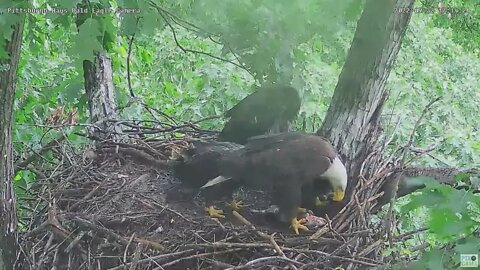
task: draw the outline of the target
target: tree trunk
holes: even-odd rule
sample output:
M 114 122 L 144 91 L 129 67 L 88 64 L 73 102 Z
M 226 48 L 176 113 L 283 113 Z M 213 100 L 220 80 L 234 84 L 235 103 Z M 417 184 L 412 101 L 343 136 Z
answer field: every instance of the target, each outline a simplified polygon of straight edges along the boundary
M 96 53 L 95 59 L 93 64 L 91 61 L 85 60 L 83 64 L 85 84 L 86 93 L 88 98 L 90 114 L 90 122 L 101 129 L 99 130 L 90 130 L 91 134 L 104 139 L 110 138 L 111 139 L 115 137 L 115 134 L 118 134 L 117 126 L 107 120 L 113 120 L 117 118 L 115 98 L 113 81 L 111 60 L 102 52 L 100 53 Z
M 14 25 L 11 40 L 6 42 L 5 51 L 9 54 L 10 58 L 0 62 L 0 158 L 0 238 L 0 270 L 7 270 L 14 269 L 17 251 L 17 230 L 16 199 L 13 184 L 14 173 L 13 160 L 12 129 L 12 124 L 15 88 L 17 76 L 17 71 L 21 49 L 24 20 L 24 15 L 19 15 L 20 20 L 18 24 Z
M 363 163 L 376 147 L 376 142 L 380 132 L 379 117 L 388 94 L 384 86 L 400 48 L 401 43 L 411 16 L 410 13 L 399 12 L 403 8 L 412 7 L 415 0 L 387 0 L 383 1 L 367 0 L 361 17 L 358 23 L 351 47 L 344 65 L 323 125 L 317 133 L 330 139 L 346 162 L 349 178 L 346 203 L 357 183 L 359 173 Z
M 89 135 L 102 139 L 111 139 L 115 140 L 119 131 L 118 126 L 111 120 L 117 120 L 117 109 L 115 99 L 115 94 L 113 80 L 113 74 L 111 61 L 106 54 L 103 47 L 102 51 L 94 52 L 95 56 L 93 60 L 83 60 L 84 83 L 89 107 L 90 122 L 93 127 L 88 130 Z M 76 24 L 78 29 L 91 15 L 79 13 L 76 19 Z M 76 6 L 79 8 L 84 8 L 88 9 L 92 7 L 84 1 Z M 98 40 L 104 45 L 103 40 Z M 97 8 L 101 9 L 101 4 Z

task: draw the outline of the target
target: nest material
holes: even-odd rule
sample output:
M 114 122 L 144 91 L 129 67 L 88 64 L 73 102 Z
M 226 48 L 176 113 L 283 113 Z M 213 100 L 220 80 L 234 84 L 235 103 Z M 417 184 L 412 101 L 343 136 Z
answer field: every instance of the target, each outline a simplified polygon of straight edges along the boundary
M 385 231 L 380 228 L 372 229 L 368 214 L 385 173 L 371 179 L 359 181 L 352 199 L 340 213 L 319 230 L 293 235 L 288 231 L 275 228 L 247 209 L 239 214 L 235 212 L 220 220 L 211 219 L 204 212 L 201 198 L 185 191 L 179 182 L 172 175 L 167 160 L 189 143 L 177 139 L 138 144 L 108 144 L 94 153 L 89 151 L 82 155 L 74 155 L 73 151 L 60 154 L 69 158 L 53 170 L 41 172 L 48 177 L 38 181 L 31 190 L 39 199 L 30 203 L 31 209 L 25 231 L 20 238 L 21 253 L 18 259 L 18 269 L 256 269 L 331 269 L 340 266 L 346 269 L 365 269 L 381 265 Z M 257 207 L 268 202 L 261 193 L 244 192 L 240 194 L 246 204 Z

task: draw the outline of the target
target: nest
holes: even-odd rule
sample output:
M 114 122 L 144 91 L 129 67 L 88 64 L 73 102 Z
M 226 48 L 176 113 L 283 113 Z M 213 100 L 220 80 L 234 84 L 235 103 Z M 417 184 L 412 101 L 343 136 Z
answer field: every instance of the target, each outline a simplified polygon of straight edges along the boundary
M 326 219 L 326 224 L 316 230 L 295 235 L 288 231 L 273 227 L 249 210 L 227 213 L 226 218 L 220 220 L 209 218 L 205 213 L 201 198 L 186 192 L 171 172 L 168 163 L 177 152 L 188 144 L 188 139 L 164 139 L 153 141 L 125 140 L 129 143 L 103 143 L 95 151 L 87 150 L 78 155 L 78 150 L 70 149 L 59 143 L 56 152 L 59 162 L 51 170 L 44 169 L 36 175 L 45 175 L 30 190 L 37 199 L 29 202 L 30 209 L 20 240 L 21 252 L 17 261 L 18 269 L 230 269 L 332 269 L 338 267 L 346 269 L 364 269 L 383 265 L 382 254 L 385 243 L 386 228 L 373 226 L 369 220 L 369 214 L 386 170 L 367 180 L 361 178 L 350 201 L 337 216 Z M 244 192 L 242 196 L 245 202 L 257 206 L 262 203 L 263 194 Z

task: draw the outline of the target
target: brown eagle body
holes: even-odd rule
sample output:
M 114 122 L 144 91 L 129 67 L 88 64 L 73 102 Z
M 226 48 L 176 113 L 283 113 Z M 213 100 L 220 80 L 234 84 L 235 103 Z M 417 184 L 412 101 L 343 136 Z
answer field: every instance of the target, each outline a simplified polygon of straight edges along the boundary
M 203 188 L 208 188 L 225 181 L 234 181 L 252 188 L 271 189 L 272 195 L 272 203 L 279 206 L 280 213 L 279 217 L 282 222 L 287 222 L 295 219 L 298 208 L 302 203 L 302 197 L 316 196 L 305 191 L 312 187 L 318 181 L 324 181 L 324 183 L 334 185 L 332 189 L 340 194 L 335 200 L 342 200 L 346 184 L 346 173 L 345 168 L 339 159 L 333 146 L 325 139 L 316 135 L 297 132 L 290 132 L 273 135 L 259 136 L 249 139 L 243 148 L 230 152 L 219 161 L 220 176 L 208 182 Z
M 243 146 L 235 143 L 226 142 L 204 141 L 199 140 L 197 141 L 192 141 L 189 148 L 184 151 L 178 161 L 179 161 L 173 168 L 176 177 L 178 177 L 185 186 L 197 190 L 211 179 L 219 175 L 220 171 L 220 161 L 227 155 L 244 147 Z M 226 182 L 201 191 L 207 205 L 213 205 L 214 202 L 226 198 L 231 197 L 233 191 L 239 187 L 240 183 L 231 181 L 233 182 Z
M 228 142 L 204 141 L 199 140 L 190 142 L 190 147 L 183 151 L 178 161 L 179 161 L 173 168 L 176 176 L 186 185 L 193 188 L 199 188 L 218 175 L 220 171 L 219 162 L 226 156 L 237 150 L 238 150 L 244 147 L 239 144 Z

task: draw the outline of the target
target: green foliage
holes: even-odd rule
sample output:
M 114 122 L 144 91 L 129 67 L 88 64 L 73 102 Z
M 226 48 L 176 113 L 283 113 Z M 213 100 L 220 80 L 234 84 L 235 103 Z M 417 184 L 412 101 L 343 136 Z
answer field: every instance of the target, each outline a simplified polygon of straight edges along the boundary
M 303 102 L 297 128 L 313 131 L 318 128 L 326 111 L 354 31 L 354 25 L 344 20 L 358 17 L 361 4 L 342 3 L 341 8 L 331 7 L 337 3 L 325 1 L 320 7 L 316 4 L 277 2 L 273 4 L 267 1 L 228 3 L 186 1 L 161 3 L 178 14 L 189 14 L 190 19 L 218 36 L 230 46 L 221 46 L 176 26 L 178 40 L 184 47 L 235 60 L 229 49 L 233 49 L 247 67 L 258 74 L 277 73 L 282 77 L 291 72 L 293 84 L 300 89 Z M 414 14 L 404 45 L 388 83 L 392 92 L 386 112 L 394 110 L 400 117 L 387 122 L 387 132 L 397 121 L 401 121 L 395 142 L 400 144 L 406 141 L 423 106 L 435 95 L 443 95 L 441 105 L 428 115 L 419 129 L 415 141 L 418 146 L 425 146 L 440 138 L 445 140 L 436 154 L 441 159 L 453 165 L 465 165 L 479 159 L 480 143 L 477 127 L 469 125 L 476 110 L 475 98 L 468 97 L 478 97 L 479 60 L 462 51 L 460 47 L 447 38 L 456 32 L 434 28 L 426 15 Z M 147 103 L 179 119 L 188 121 L 222 113 L 250 92 L 254 81 L 248 73 L 230 64 L 201 55 L 184 53 L 177 48 L 169 28 L 152 36 L 137 35 L 133 48 L 131 74 L 134 91 L 145 99 Z M 32 107 L 48 104 L 53 109 L 59 101 L 63 104 L 71 102 L 80 107 L 81 117 L 85 111 L 80 60 L 101 47 L 94 37 L 102 37 L 103 28 L 92 17 L 77 29 L 72 14 L 62 15 L 28 15 L 25 31 L 26 38 L 22 58 L 19 89 L 24 89 L 25 95 L 41 101 Z M 158 10 L 151 8 L 148 0 L 112 2 L 112 7 L 140 7 L 140 14 L 120 14 L 117 18 L 123 34 L 130 34 L 136 29 L 132 23 L 139 18 L 140 33 L 154 33 L 155 29 L 165 27 Z M 123 106 L 128 100 L 126 85 L 126 63 L 127 39 L 118 37 L 110 51 L 113 64 L 118 103 Z M 68 7 L 70 1 L 48 1 L 50 6 Z M 204 127 L 219 128 L 222 123 L 217 121 L 205 123 Z M 150 117 L 138 107 L 136 117 Z M 293 24 L 289 23 L 302 10 L 302 20 L 295 19 Z M 437 161 L 426 159 L 426 165 L 437 165 Z M 282 40 L 289 49 L 282 51 L 280 44 Z M 38 1 L 38 7 L 47 7 L 45 1 Z M 272 4 L 276 9 L 267 9 Z M 317 14 L 328 14 L 324 18 Z M 255 59 L 261 60 L 256 66 Z
M 23 18 L 20 14 L 14 13 L 9 9 L 28 7 L 27 3 L 26 1 L 22 1 L 2 0 L 0 3 L 0 60 L 8 58 L 8 56 L 4 49 L 7 41 L 10 41 L 13 30 L 12 26 L 18 23 L 20 23 Z
M 14 137 L 17 159 L 24 158 L 29 152 L 65 132 L 81 131 L 81 127 L 51 131 L 41 126 L 56 107 L 78 108 L 81 122 L 87 122 L 88 118 L 83 81 L 82 60 L 92 58 L 94 51 L 106 50 L 112 59 L 117 102 L 121 106 L 128 102 L 126 61 L 129 37 L 135 33 L 131 59 L 132 90 L 147 104 L 181 121 L 192 121 L 213 115 L 220 115 L 253 90 L 252 86 L 265 81 L 291 81 L 300 91 L 303 102 L 296 128 L 313 131 L 318 128 L 327 109 L 353 36 L 362 1 L 276 1 L 272 0 L 252 1 L 197 1 L 101 0 L 92 2 L 106 7 L 138 8 L 138 13 L 87 14 L 77 28 L 74 14 L 27 14 L 16 95 Z M 415 13 L 387 87 L 392 91 L 386 109 L 386 130 L 389 135 L 396 122 L 400 121 L 393 144 L 405 144 L 422 110 L 431 99 L 437 96 L 443 97 L 425 117 L 415 136 L 415 146 L 423 147 L 439 140 L 444 141 L 433 154 L 437 159 L 425 158 L 418 162 L 428 165 L 443 165 L 438 159 L 451 165 L 471 166 L 480 159 L 480 140 L 477 122 L 479 94 L 480 60 L 477 53 L 479 32 L 470 32 L 465 25 L 478 23 L 478 16 L 447 18 L 440 14 L 431 15 Z M 424 225 L 431 229 L 420 237 L 435 246 L 423 256 L 417 266 L 421 269 L 455 269 L 458 265 L 458 255 L 478 248 L 470 233 L 478 226 L 479 196 L 432 183 L 401 208 L 404 218 L 400 229 L 407 230 Z M 224 58 L 244 65 L 248 71 L 226 62 L 201 54 L 182 52 L 174 41 L 172 32 L 151 1 L 172 14 L 177 19 L 170 21 L 180 44 L 185 48 Z M 127 119 L 154 119 L 140 104 L 134 104 L 121 111 L 121 117 Z M 0 14 L 0 36 L 10 38 L 11 26 L 19 17 L 15 15 Z M 70 9 L 82 1 L 57 0 L 53 1 L 39 0 L 32 3 L 36 7 L 64 7 Z M 36 179 L 34 174 L 22 172 L 16 175 L 16 187 L 20 195 Z M 476 12 L 474 1 L 451 0 L 445 5 L 465 5 Z M 202 122 L 202 127 L 218 129 L 223 125 L 221 120 Z M 85 142 L 80 136 L 68 135 L 72 144 L 81 147 Z M 408 248 L 419 243 L 416 239 L 402 248 L 402 254 L 410 256 Z M 189 32 L 189 22 L 194 23 L 201 28 Z M 6 7 L 13 2 L 1 1 L 0 7 Z M 459 175 L 458 181 L 467 181 L 467 175 Z M 45 157 L 52 162 L 56 159 L 51 153 Z M 448 245 L 448 250 L 440 250 L 441 245 Z M 0 45 L 0 58 L 4 51 Z
M 347 10 L 358 10 L 361 6 L 359 1 L 307 1 L 295 2 L 283 0 L 241 1 L 228 0 L 224 1 L 203 0 L 194 2 L 193 9 L 193 16 L 201 27 L 219 36 L 221 41 L 225 43 L 224 52 L 233 51 L 238 54 L 241 60 L 254 75 L 257 80 L 262 81 L 265 75 L 269 81 L 290 82 L 294 75 L 294 66 L 295 58 L 293 52 L 299 45 L 309 41 L 316 35 L 321 35 L 324 40 L 331 41 L 335 38 L 335 34 L 343 28 L 348 19 L 353 20 L 358 13 L 352 12 L 348 13 Z
M 97 37 L 101 37 L 103 35 L 100 31 L 99 26 L 97 21 L 92 19 L 87 19 L 79 28 L 79 32 L 75 39 L 75 46 L 73 50 L 79 53 L 81 59 L 93 61 L 94 56 L 94 52 L 102 50 L 102 45 L 97 39 Z
M 480 243 L 474 234 L 480 227 L 480 197 L 474 194 L 470 191 L 462 190 L 458 190 L 452 187 L 444 185 L 433 179 L 428 179 L 425 183 L 426 187 L 410 197 L 410 202 L 406 204 L 401 208 L 401 212 L 404 216 L 404 220 L 411 219 L 412 213 L 421 214 L 420 219 L 423 219 L 423 224 L 416 224 L 420 226 L 427 226 L 429 233 L 428 238 L 432 240 L 433 247 L 423 254 L 421 258 L 416 264 L 417 269 L 453 269 L 458 267 L 460 254 L 471 254 L 480 253 Z M 425 210 L 421 212 L 415 211 L 421 208 Z
M 451 40 L 453 31 L 432 27 L 426 14 L 414 14 L 395 65 L 387 84 L 391 92 L 391 97 L 387 103 L 385 113 L 395 115 L 386 117 L 387 125 L 387 133 L 392 132 L 391 128 L 399 121 L 399 128 L 395 131 L 397 135 L 396 145 L 406 144 L 416 121 L 427 104 L 435 97 L 440 96 L 441 100 L 433 105 L 432 109 L 425 116 L 416 132 L 415 145 L 419 147 L 424 147 L 438 141 L 442 141 L 439 148 L 433 153 L 436 159 L 423 158 L 421 163 L 433 166 L 442 166 L 446 163 L 453 166 L 465 166 L 470 167 L 480 160 L 480 136 L 476 118 L 480 96 L 478 89 L 480 82 L 480 59 L 465 51 Z
M 433 17 L 433 21 L 436 26 L 453 29 L 452 34 L 453 39 L 465 48 L 478 55 L 480 55 L 480 34 L 478 30 L 480 27 L 480 7 L 477 0 L 421 0 L 423 6 L 432 8 L 435 12 Z

